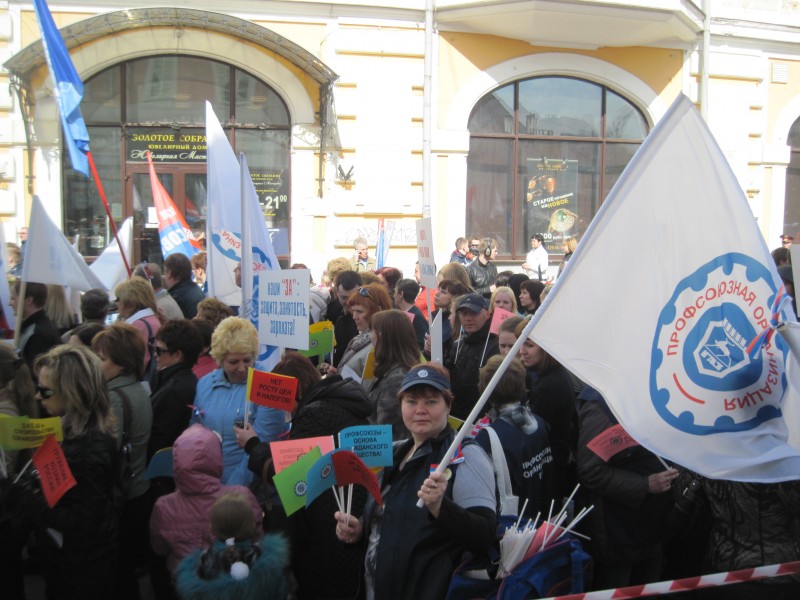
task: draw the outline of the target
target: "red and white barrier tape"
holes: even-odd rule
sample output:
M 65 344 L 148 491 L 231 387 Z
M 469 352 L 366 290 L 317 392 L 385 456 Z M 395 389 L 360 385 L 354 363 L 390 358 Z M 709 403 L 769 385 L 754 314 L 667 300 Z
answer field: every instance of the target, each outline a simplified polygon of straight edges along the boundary
M 550 598 L 544 600 L 615 600 L 644 597 L 692 590 L 696 589 L 721 586 L 773 577 L 800 573 L 800 561 L 750 568 L 681 579 L 620 588 L 567 595 Z

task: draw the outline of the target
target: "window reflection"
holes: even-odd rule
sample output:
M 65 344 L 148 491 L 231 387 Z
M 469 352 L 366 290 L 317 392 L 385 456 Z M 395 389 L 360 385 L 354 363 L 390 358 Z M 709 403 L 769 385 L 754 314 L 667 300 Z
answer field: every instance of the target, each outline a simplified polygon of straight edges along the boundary
M 209 100 L 231 139 L 236 152 L 245 152 L 266 220 L 278 255 L 289 255 L 290 116 L 286 104 L 274 90 L 241 69 L 212 60 L 187 56 L 154 56 L 114 65 L 85 82 L 85 93 L 81 108 L 89 130 L 92 153 L 118 228 L 126 216 L 134 216 L 135 259 L 161 262 L 156 220 L 153 212 L 146 209 L 153 204 L 146 159 L 148 150 L 153 156 L 157 173 L 197 239 L 204 241 L 207 200 L 206 179 L 205 101 Z M 114 238 L 94 181 L 72 171 L 68 158 L 62 164 L 64 188 L 64 230 L 70 236 L 80 236 L 79 248 L 84 257 L 98 256 Z
M 536 232 L 545 236 L 545 247 L 556 260 L 563 252 L 563 241 L 571 237 L 580 238 L 603 201 L 648 132 L 647 122 L 642 113 L 626 99 L 601 85 L 573 78 L 546 76 L 511 83 L 489 93 L 476 104 L 470 117 L 470 150 L 468 158 L 466 221 L 468 234 L 494 237 L 500 241 L 500 255 L 521 260 L 529 250 L 529 237 Z

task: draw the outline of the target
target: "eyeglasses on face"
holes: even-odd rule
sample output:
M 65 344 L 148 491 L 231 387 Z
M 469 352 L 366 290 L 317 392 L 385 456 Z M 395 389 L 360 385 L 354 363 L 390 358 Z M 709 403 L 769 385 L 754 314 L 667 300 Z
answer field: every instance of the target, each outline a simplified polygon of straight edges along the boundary
M 40 385 L 36 385 L 36 392 L 44 398 L 49 398 L 53 396 L 56 392 L 50 388 Z
M 172 354 L 176 351 L 169 350 L 169 349 L 164 347 L 156 346 L 154 350 L 156 355 L 160 356 L 163 354 Z

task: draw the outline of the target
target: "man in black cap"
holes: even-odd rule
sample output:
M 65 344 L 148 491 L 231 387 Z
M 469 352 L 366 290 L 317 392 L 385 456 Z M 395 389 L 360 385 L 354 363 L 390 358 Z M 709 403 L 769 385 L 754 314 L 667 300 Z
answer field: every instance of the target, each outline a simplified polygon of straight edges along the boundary
M 792 236 L 788 234 L 784 234 L 780 236 L 781 241 L 784 248 L 790 248 L 792 244 L 793 240 Z
M 471 293 L 462 297 L 457 306 L 457 312 L 463 331 L 462 337 L 449 348 L 445 361 L 445 366 L 450 372 L 455 399 L 451 408 L 451 415 L 463 420 L 468 416 L 479 397 L 478 387 L 479 369 L 484 366 L 488 358 L 499 353 L 497 336 L 489 332 L 491 320 L 488 310 L 488 301 L 480 293 Z

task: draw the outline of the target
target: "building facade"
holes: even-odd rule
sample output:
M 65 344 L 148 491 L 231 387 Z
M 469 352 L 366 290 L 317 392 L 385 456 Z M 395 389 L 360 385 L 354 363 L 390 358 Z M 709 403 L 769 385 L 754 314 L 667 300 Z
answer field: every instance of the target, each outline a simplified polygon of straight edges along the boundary
M 688 0 L 521 2 L 509 0 L 443 0 L 436 2 L 427 31 L 425 0 L 395 2 L 232 1 L 223 6 L 204 0 L 172 6 L 136 8 L 117 0 L 49 3 L 86 90 L 82 110 L 90 132 L 92 153 L 116 222 L 134 216 L 135 260 L 158 260 L 157 232 L 147 171 L 146 150 L 153 155 L 160 178 L 193 229 L 202 232 L 205 215 L 205 101 L 209 100 L 237 152 L 244 151 L 278 255 L 287 263 L 303 262 L 318 275 L 332 256 L 351 256 L 353 240 L 360 235 L 376 243 L 379 218 L 395 223 L 388 263 L 410 273 L 416 258 L 414 221 L 429 212 L 432 217 L 437 263 L 446 261 L 457 237 L 467 234 L 498 239 L 501 263 L 517 268 L 524 259 L 531 233 L 543 233 L 554 260 L 567 237 L 580 237 L 638 146 L 680 92 L 698 103 L 740 182 L 769 247 L 777 247 L 781 233 L 800 235 L 800 9 L 787 0 L 710 0 L 702 5 Z M 79 235 L 82 254 L 95 256 L 111 239 L 96 185 L 69 169 L 33 8 L 26 2 L 0 2 L 0 84 L 0 133 L 0 218 L 9 241 L 27 221 L 32 194 L 38 194 L 67 235 Z

